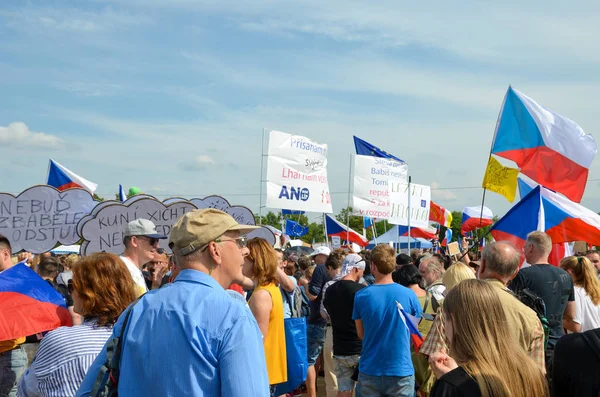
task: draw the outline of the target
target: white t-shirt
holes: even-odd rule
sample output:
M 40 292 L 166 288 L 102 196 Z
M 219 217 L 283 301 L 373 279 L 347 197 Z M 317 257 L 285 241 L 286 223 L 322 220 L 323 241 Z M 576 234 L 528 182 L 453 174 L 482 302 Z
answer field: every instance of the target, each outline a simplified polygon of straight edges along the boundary
M 576 286 L 574 287 L 576 307 L 576 314 L 573 321 L 581 325 L 581 332 L 593 329 L 600 328 L 600 305 L 595 306 L 586 292 L 583 287 Z
M 144 293 L 148 292 L 145 280 L 141 270 L 128 258 L 120 255 L 121 260 L 125 263 L 134 281 L 138 288 L 138 296 Z

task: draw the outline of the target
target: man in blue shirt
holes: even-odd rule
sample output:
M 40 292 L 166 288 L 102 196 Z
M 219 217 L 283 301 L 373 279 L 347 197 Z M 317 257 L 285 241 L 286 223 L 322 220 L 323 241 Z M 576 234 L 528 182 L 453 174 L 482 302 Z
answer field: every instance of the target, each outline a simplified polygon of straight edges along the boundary
M 352 317 L 355 321 L 358 337 L 364 340 L 359 365 L 359 376 L 356 391 L 357 396 L 366 397 L 387 395 L 412 397 L 414 393 L 414 369 L 412 364 L 410 348 L 410 334 L 398 309 L 396 302 L 400 303 L 406 312 L 420 318 L 422 311 L 416 294 L 411 290 L 393 282 L 391 275 L 396 266 L 394 249 L 385 244 L 380 244 L 373 249 L 370 257 L 372 274 L 375 278 L 375 284 L 356 292 Z
M 133 307 L 123 340 L 118 393 L 124 396 L 240 396 L 244 395 L 266 397 L 270 395 L 262 338 L 254 317 L 247 307 L 231 298 L 225 290 L 233 283 L 242 281 L 243 256 L 247 254 L 245 234 L 253 230 L 255 226 L 239 225 L 229 214 L 213 209 L 203 209 L 187 213 L 175 223 L 171 231 L 169 245 L 175 254 L 180 273 L 172 284 L 148 293 Z M 106 346 L 90 368 L 76 396 L 88 396 L 101 366 L 106 360 Z M 125 316 L 121 315 L 113 330 L 113 335 L 118 337 Z

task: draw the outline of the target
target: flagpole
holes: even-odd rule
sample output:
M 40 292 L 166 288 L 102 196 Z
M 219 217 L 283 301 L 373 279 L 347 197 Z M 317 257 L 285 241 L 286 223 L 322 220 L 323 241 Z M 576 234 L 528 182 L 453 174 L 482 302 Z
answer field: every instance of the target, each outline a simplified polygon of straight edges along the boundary
M 261 147 L 261 165 L 260 186 L 259 208 L 259 225 L 263 226 L 262 225 L 262 197 L 263 185 L 264 165 L 264 138 L 266 130 L 264 127 L 262 132 Z
M 496 137 L 503 110 L 505 105 L 507 95 L 506 93 L 499 113 L 497 119 L 496 127 L 495 129 L 493 138 L 488 158 L 488 161 L 486 165 L 486 170 L 484 174 L 484 182 L 485 180 L 485 176 L 487 173 L 487 168 L 489 164 L 492 154 L 493 147 Z M 480 216 L 480 224 L 479 228 L 483 227 L 482 226 L 483 209 L 484 205 L 487 188 L 484 186 Z M 509 90 L 511 86 L 509 83 Z M 507 92 L 508 94 L 508 89 Z
M 324 212 L 323 215 L 323 222 L 325 237 L 325 242 L 328 247 L 329 245 L 327 229 L 326 220 L 326 216 Z
M 373 233 L 375 244 L 376 246 L 377 244 L 377 234 L 375 221 L 373 221 L 372 226 Z
M 352 169 L 352 154 L 350 154 L 349 159 L 350 157 L 349 168 L 349 174 L 348 195 L 348 204 L 347 211 L 346 240 L 347 245 L 349 246 L 349 220 L 350 216 L 351 200 L 351 195 Z
M 409 176 L 408 179 L 408 194 L 409 192 L 408 201 L 408 214 L 409 212 L 408 219 L 408 255 L 410 255 L 411 249 L 411 221 L 410 223 L 411 217 L 411 176 Z

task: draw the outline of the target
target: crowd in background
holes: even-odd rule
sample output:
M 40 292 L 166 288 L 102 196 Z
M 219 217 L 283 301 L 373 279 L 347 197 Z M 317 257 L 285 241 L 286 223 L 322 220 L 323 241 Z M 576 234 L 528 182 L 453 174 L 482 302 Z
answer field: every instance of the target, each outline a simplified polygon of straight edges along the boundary
M 129 223 L 123 232 L 125 250 L 121 256 L 101 252 L 87 256 L 20 253 L 12 257 L 9 240 L 0 236 L 0 272 L 15 266 L 30 266 L 63 297 L 73 325 L 0 342 L 0 396 L 94 396 L 112 353 L 111 342 L 118 341 L 121 347 L 116 376 L 104 376 L 106 389 L 115 388 L 123 395 L 274 396 L 417 396 L 595 396 L 599 393 L 600 335 L 600 253 L 592 251 L 565 258 L 558 267 L 547 264 L 552 242 L 544 232 L 532 232 L 522 253 L 503 241 L 490 243 L 480 251 L 469 251 L 469 242 L 465 239 L 460 256 L 451 257 L 426 250 L 412 250 L 408 256 L 385 244 L 356 253 L 347 248 L 318 247 L 310 256 L 297 255 L 296 251 L 276 249 L 262 239 L 245 239 L 252 226 L 239 225 L 228 215 L 216 210 L 198 210 L 185 215 L 174 225 L 168 242 L 173 255 L 158 246 L 162 236 L 151 222 L 142 218 Z M 306 379 L 290 385 L 297 362 L 290 345 L 304 345 Z M 296 340 L 290 340 L 287 318 L 305 320 L 305 332 Z M 316 391 L 319 374 L 324 377 L 325 390 Z M 413 322 L 422 339 L 412 331 L 407 321 Z

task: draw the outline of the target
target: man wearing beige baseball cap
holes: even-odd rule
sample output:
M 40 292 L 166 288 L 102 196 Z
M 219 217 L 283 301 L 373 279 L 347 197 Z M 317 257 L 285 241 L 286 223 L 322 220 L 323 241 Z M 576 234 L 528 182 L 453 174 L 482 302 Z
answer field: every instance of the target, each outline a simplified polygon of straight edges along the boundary
M 169 245 L 173 251 L 180 272 L 174 282 L 160 289 L 148 292 L 132 308 L 123 341 L 118 388 L 119 394 L 130 396 L 173 396 L 182 395 L 205 396 L 249 396 L 268 397 L 270 393 L 261 333 L 252 313 L 246 306 L 232 299 L 225 289 L 233 283 L 242 281 L 243 256 L 247 254 L 245 234 L 258 227 L 238 224 L 230 215 L 215 209 L 189 211 L 172 226 Z M 76 396 L 88 396 L 100 367 L 106 360 L 106 347 L 94 362 Z M 113 336 L 119 336 L 125 316 L 123 314 L 113 328 Z

